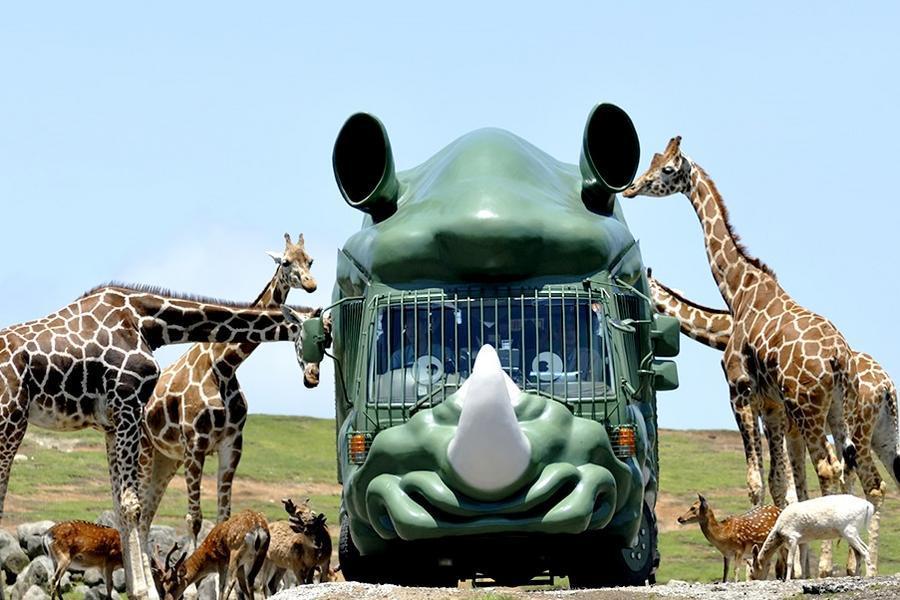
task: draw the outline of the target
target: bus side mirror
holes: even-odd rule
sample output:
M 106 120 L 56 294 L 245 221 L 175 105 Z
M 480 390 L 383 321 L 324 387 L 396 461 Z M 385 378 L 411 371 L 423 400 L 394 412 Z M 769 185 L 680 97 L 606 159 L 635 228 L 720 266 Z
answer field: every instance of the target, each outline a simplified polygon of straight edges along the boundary
M 651 368 L 653 375 L 653 388 L 657 391 L 669 391 L 677 389 L 679 384 L 676 362 L 669 360 L 654 359 Z
M 666 315 L 655 314 L 650 332 L 653 351 L 654 355 L 660 357 L 672 357 L 677 356 L 680 350 L 680 327 L 678 319 Z
M 319 317 L 311 317 L 304 321 L 302 325 L 302 357 L 304 362 L 308 364 L 321 362 L 323 360 L 327 339 L 323 318 Z

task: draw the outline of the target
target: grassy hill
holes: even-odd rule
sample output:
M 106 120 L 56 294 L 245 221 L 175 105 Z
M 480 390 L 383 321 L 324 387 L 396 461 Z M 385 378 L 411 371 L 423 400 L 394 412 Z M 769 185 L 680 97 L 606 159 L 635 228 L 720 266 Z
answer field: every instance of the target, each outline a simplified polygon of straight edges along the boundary
M 661 432 L 661 495 L 658 508 L 662 562 L 658 575 L 659 582 L 675 579 L 710 581 L 721 576 L 721 557 L 704 539 L 697 525 L 681 527 L 674 520 L 693 502 L 698 491 L 705 494 L 719 517 L 746 510 L 745 467 L 738 433 L 725 431 L 685 431 L 665 430 Z M 340 488 L 335 481 L 334 421 L 297 417 L 251 415 L 245 429 L 245 450 L 234 485 L 234 508 L 254 508 L 275 519 L 285 516 L 279 500 L 286 495 L 296 498 L 310 497 L 313 506 L 327 514 L 330 524 L 336 525 Z M 43 519 L 91 519 L 111 505 L 103 438 L 96 432 L 55 433 L 31 428 L 13 467 L 3 526 L 8 529 L 18 523 Z M 895 485 L 890 488 L 881 523 L 880 573 L 900 573 L 900 500 Z M 177 475 L 163 500 L 157 522 L 183 528 L 187 505 L 183 477 Z M 215 483 L 217 462 L 214 456 L 205 467 L 203 510 L 206 518 L 216 519 Z M 810 477 L 810 490 L 817 490 L 817 483 Z M 845 557 L 845 544 L 835 556 Z

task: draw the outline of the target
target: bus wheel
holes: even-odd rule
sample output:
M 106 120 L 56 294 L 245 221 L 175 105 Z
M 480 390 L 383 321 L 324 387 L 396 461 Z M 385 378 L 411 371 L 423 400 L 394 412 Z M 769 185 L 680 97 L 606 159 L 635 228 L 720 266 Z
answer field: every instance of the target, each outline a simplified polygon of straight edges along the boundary
M 579 561 L 569 574 L 570 585 L 574 588 L 591 588 L 617 586 L 641 586 L 655 583 L 656 522 L 654 516 L 647 505 L 644 505 L 642 519 L 636 545 L 631 548 L 619 548 L 597 553 L 584 553 L 585 560 Z
M 347 581 L 357 581 L 365 583 L 377 583 L 379 578 L 379 571 L 377 563 L 377 557 L 362 556 L 352 540 L 350 529 L 349 518 L 345 517 L 341 522 L 338 551 L 339 551 L 339 561 L 342 574 Z

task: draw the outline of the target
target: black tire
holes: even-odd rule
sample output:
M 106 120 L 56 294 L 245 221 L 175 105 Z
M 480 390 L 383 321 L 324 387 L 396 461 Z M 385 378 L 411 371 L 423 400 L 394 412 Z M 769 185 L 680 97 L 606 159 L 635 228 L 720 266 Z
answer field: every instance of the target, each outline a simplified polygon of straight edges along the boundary
M 404 552 L 402 548 L 394 548 L 383 555 L 373 556 L 362 556 L 352 540 L 349 524 L 349 518 L 344 518 L 341 523 L 339 542 L 339 560 L 342 574 L 346 580 L 367 583 L 392 584 L 406 586 L 429 587 L 456 587 L 458 582 L 456 574 L 448 569 L 432 565 L 427 557 Z
M 356 581 L 366 583 L 376 583 L 378 571 L 376 558 L 362 556 L 352 540 L 349 523 L 349 518 L 342 518 L 339 539 L 339 564 L 344 578 L 348 581 Z
M 613 549 L 609 551 L 593 552 L 589 549 L 585 549 L 584 560 L 580 560 L 570 571 L 569 576 L 570 588 L 590 588 L 620 586 L 641 586 L 655 583 L 655 569 L 658 564 L 656 553 L 657 542 L 655 517 L 647 505 L 643 506 L 642 522 L 640 526 L 637 544 L 634 548 Z

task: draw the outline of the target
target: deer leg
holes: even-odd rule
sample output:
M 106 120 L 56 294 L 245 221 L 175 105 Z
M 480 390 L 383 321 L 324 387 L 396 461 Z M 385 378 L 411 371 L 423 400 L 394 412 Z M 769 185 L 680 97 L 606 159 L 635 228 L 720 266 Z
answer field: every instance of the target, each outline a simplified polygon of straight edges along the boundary
M 793 577 L 794 560 L 795 561 L 799 550 L 798 541 L 795 537 L 789 538 L 788 547 L 788 557 L 785 575 L 785 581 L 790 581 Z
M 319 583 L 331 581 L 330 564 L 330 556 L 327 556 L 320 565 L 320 570 L 321 568 Z
M 286 570 L 284 568 L 276 567 L 266 586 L 269 594 L 272 595 L 276 593 Z
M 219 600 L 226 600 L 229 595 L 230 595 L 233 584 L 229 585 L 229 581 L 228 577 L 231 572 L 228 563 L 220 565 L 218 572 Z
M 107 595 L 108 600 L 113 600 L 113 569 L 112 565 L 108 564 L 104 568 L 104 579 L 106 587 Z
M 861 538 L 859 533 L 855 527 L 851 525 L 846 528 L 841 534 L 854 551 L 865 561 L 867 572 L 867 576 L 873 576 L 873 567 L 871 563 L 868 547 Z M 857 564 L 854 575 L 858 576 L 861 565 Z
M 242 433 L 238 432 L 233 439 L 222 444 L 218 451 L 218 510 L 217 521 L 221 522 L 229 518 L 231 513 L 231 506 L 232 486 L 236 470 L 241 459 L 243 442 Z
M 50 585 L 50 595 L 51 599 L 57 597 L 61 600 L 63 600 L 63 597 L 59 587 L 62 578 L 66 572 L 71 561 L 71 558 L 68 553 L 62 555 L 57 563 L 57 557 L 51 550 L 50 555 L 51 560 L 54 564 L 54 573 Z
M 723 571 L 722 582 L 725 583 L 728 581 L 728 577 L 730 564 L 730 554 L 723 554 Z
M 185 456 L 184 468 L 188 499 L 188 512 L 185 518 L 193 540 L 193 548 L 197 547 L 199 533 L 202 527 L 201 486 L 205 456 L 205 449 L 198 448 L 196 439 L 186 440 L 187 449 Z

